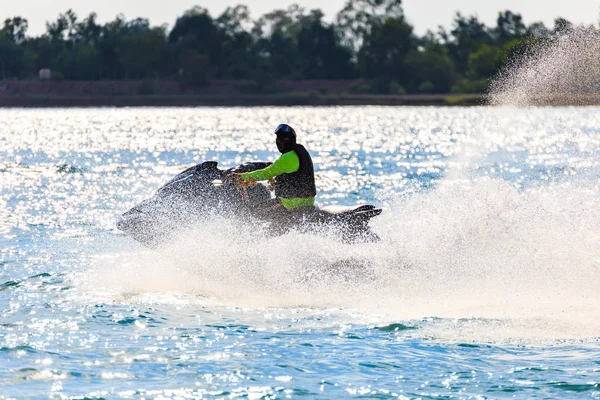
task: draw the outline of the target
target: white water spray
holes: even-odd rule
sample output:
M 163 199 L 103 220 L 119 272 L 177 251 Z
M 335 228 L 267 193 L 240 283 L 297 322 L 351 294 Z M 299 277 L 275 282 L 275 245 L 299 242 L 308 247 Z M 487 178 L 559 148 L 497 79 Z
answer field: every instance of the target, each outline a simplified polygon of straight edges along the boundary
M 586 28 L 580 27 L 538 43 L 530 52 L 520 58 L 513 61 L 509 66 L 494 82 L 491 86 L 490 95 L 490 104 L 500 106 L 575 105 L 598 104 L 600 87 L 600 34 L 594 27 Z
M 387 217 L 375 221 L 374 228 L 382 238 L 381 243 L 358 245 L 341 244 L 332 237 L 294 233 L 278 237 L 264 237 L 251 226 L 228 220 L 214 220 L 183 234 L 179 240 L 155 252 L 133 253 L 110 262 L 103 261 L 88 280 L 95 288 L 105 287 L 128 298 L 157 301 L 161 294 L 170 293 L 180 300 L 205 305 L 220 305 L 259 308 L 337 308 L 358 310 L 366 315 L 379 314 L 382 322 L 416 320 L 426 317 L 483 319 L 487 321 L 427 325 L 422 329 L 433 337 L 466 340 L 582 339 L 598 336 L 600 308 L 600 214 L 598 189 L 591 187 L 542 188 L 524 194 L 501 182 L 485 179 L 470 183 L 445 183 L 433 192 L 414 195 L 410 200 L 397 202 L 387 209 Z
M 594 137 L 577 133 L 578 125 L 566 120 L 548 130 L 536 130 L 514 109 L 481 111 L 492 115 L 488 131 L 466 130 L 464 152 L 458 156 L 461 167 L 433 190 L 386 200 L 385 214 L 371 223 L 382 241 L 374 244 L 349 245 L 338 242 L 333 231 L 316 234 L 291 233 L 271 238 L 254 226 L 238 221 L 219 219 L 203 222 L 158 251 L 133 251 L 110 260 L 101 260 L 86 274 L 84 288 L 103 288 L 112 293 L 112 299 L 132 301 L 166 299 L 194 304 L 265 308 L 359 310 L 363 315 L 378 315 L 376 325 L 405 320 L 417 325 L 421 336 L 448 340 L 537 342 L 551 340 L 599 338 L 600 326 L 600 195 L 597 176 L 543 185 L 523 191 L 502 180 L 487 178 L 465 178 L 474 167 L 470 157 L 527 142 L 553 155 L 566 153 L 570 145 L 582 145 L 576 158 L 566 154 L 560 162 L 578 163 L 578 169 L 593 164 L 581 157 L 593 157 L 600 146 Z M 597 43 L 597 35 L 579 32 L 544 45 L 492 85 L 492 104 L 504 106 L 524 106 L 557 102 L 567 94 L 578 100 L 593 92 L 594 82 L 589 76 L 599 76 L 600 61 L 590 59 Z M 524 160 L 524 169 L 533 166 Z

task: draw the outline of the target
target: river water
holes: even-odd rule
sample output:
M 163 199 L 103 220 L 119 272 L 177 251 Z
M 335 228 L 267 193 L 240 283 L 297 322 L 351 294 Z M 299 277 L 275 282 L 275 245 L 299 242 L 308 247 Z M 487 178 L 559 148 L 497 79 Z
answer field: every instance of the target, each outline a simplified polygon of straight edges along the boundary
M 373 107 L 293 108 L 94 109 L 0 110 L 0 398 L 198 398 L 205 397 L 292 398 L 600 398 L 600 108 L 413 108 Z M 385 212 L 371 223 L 381 242 L 355 245 L 340 243 L 331 232 L 304 234 L 292 231 L 282 237 L 265 237 L 259 228 L 245 221 L 209 217 L 161 248 L 150 251 L 119 232 L 113 225 L 117 216 L 146 197 L 183 168 L 211 159 L 226 167 L 250 160 L 272 160 L 277 156 L 272 129 L 281 122 L 291 123 L 315 159 L 319 204 L 371 203 L 382 207 Z

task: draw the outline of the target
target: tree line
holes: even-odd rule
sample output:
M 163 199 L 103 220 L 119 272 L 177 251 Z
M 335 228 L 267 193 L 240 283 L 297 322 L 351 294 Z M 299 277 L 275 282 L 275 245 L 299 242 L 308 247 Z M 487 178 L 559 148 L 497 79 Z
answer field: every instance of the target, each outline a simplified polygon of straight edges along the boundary
M 400 0 L 348 0 L 331 24 L 325 21 L 323 13 L 319 9 L 307 10 L 297 5 L 272 11 L 253 21 L 248 7 L 241 5 L 228 8 L 214 19 L 205 8 L 195 7 L 186 11 L 176 21 L 171 30 L 164 26 L 151 26 L 146 18 L 126 20 L 122 15 L 105 24 L 98 23 L 95 12 L 81 19 L 71 10 L 59 15 L 55 21 L 47 22 L 45 32 L 37 37 L 27 36 L 28 24 L 26 18 L 16 17 L 6 19 L 0 32 L 0 79 L 32 79 L 37 77 L 40 69 L 49 68 L 54 79 L 91 80 L 180 79 L 191 84 L 202 84 L 214 79 L 247 81 L 256 91 L 267 90 L 275 80 L 357 79 L 352 89 L 361 93 L 475 93 L 483 91 L 491 78 L 510 60 L 536 42 L 573 28 L 571 22 L 558 18 L 550 29 L 540 22 L 525 26 L 521 15 L 510 11 L 499 12 L 495 26 L 488 27 L 475 16 L 456 15 L 451 28 L 418 36 L 406 18 Z

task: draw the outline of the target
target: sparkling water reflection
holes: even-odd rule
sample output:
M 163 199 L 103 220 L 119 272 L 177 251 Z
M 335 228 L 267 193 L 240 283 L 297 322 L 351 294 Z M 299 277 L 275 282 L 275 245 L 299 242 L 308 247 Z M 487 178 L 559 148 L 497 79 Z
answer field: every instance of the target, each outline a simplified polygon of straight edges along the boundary
M 0 112 L 0 398 L 127 398 L 274 397 L 457 398 L 600 398 L 600 293 L 600 192 L 600 114 L 596 108 L 535 109 L 346 107 L 342 108 L 253 108 L 6 110 Z M 290 234 L 269 239 L 241 221 L 209 220 L 161 250 L 149 251 L 115 230 L 115 216 L 146 197 L 181 168 L 209 159 L 227 167 L 248 160 L 271 160 L 276 156 L 272 129 L 283 121 L 294 126 L 315 159 L 320 204 L 369 202 L 383 206 L 386 212 L 372 223 L 382 242 L 348 247 L 329 235 Z

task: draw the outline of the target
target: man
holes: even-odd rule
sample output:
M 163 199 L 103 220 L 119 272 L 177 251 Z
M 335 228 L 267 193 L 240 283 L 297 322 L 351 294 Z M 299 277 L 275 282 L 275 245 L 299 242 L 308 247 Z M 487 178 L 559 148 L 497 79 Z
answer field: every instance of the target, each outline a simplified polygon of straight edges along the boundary
M 293 128 L 286 124 L 281 124 L 275 130 L 277 148 L 282 154 L 278 160 L 268 167 L 260 170 L 241 174 L 241 180 L 250 183 L 269 180 L 275 178 L 274 188 L 277 201 L 277 206 L 281 205 L 287 210 L 295 210 L 313 206 L 316 193 L 313 162 L 306 148 L 296 142 L 296 134 Z

